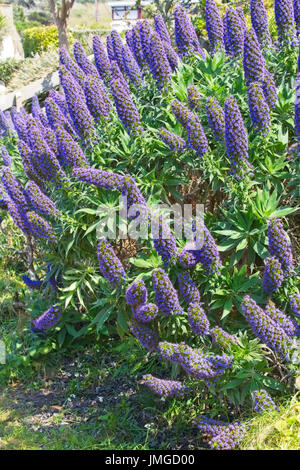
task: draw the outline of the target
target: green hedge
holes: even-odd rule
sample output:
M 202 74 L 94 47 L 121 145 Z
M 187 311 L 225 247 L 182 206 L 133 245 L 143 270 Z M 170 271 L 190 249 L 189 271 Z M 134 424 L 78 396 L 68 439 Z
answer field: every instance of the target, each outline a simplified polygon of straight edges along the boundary
M 52 25 L 48 26 L 34 27 L 23 31 L 23 46 L 25 57 L 28 57 L 40 52 L 45 51 L 51 48 L 58 48 L 59 43 L 57 26 Z M 72 34 L 68 34 L 69 41 L 72 42 L 73 38 Z

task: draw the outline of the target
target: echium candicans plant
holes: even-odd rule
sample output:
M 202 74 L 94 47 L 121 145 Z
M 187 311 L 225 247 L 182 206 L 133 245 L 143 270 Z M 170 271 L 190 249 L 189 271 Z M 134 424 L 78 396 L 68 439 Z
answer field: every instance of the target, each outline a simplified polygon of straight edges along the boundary
M 117 110 L 118 116 L 123 125 L 129 134 L 133 135 L 141 133 L 142 129 L 140 118 L 138 111 L 126 89 L 124 87 L 121 81 L 117 79 L 113 79 L 111 83 L 111 91 L 114 101 Z
M 39 280 L 35 280 L 31 279 L 28 275 L 22 275 L 22 279 L 25 285 L 29 288 L 33 290 L 39 290 L 41 287 L 43 283 Z
M 158 308 L 155 304 L 151 303 L 145 303 L 137 308 L 133 313 L 133 317 L 137 320 L 142 323 L 148 323 L 153 321 L 156 317 L 158 313 Z
M 162 42 L 167 58 L 170 66 L 173 72 L 176 68 L 177 68 L 179 60 L 180 60 L 178 55 L 174 49 L 173 49 L 172 45 L 167 42 L 163 41 Z
M 97 78 L 99 75 L 97 69 L 93 63 L 89 60 L 83 48 L 82 44 L 78 41 L 74 43 L 73 48 L 74 56 L 76 60 L 77 63 L 86 75 L 95 75 Z
M 143 20 L 137 25 L 139 29 L 140 37 L 139 39 L 144 59 L 148 66 L 151 72 L 151 64 L 152 66 L 151 57 L 151 52 L 150 47 L 151 39 L 153 32 L 153 30 L 147 20 Z
M 275 292 L 282 284 L 284 277 L 280 262 L 278 260 L 276 257 L 270 257 L 265 260 L 265 267 L 263 276 L 263 280 L 262 282 L 264 291 L 268 294 Z
M 196 335 L 203 336 L 209 334 L 210 328 L 210 324 L 205 312 L 201 305 L 198 303 L 190 303 L 188 309 L 188 321 L 192 330 Z
M 56 137 L 54 130 L 49 127 L 47 127 L 47 129 L 45 131 L 44 138 L 48 145 L 51 151 L 55 154 L 57 154 L 58 150 L 57 142 Z
M 24 211 L 28 208 L 28 203 L 27 196 L 26 192 L 15 176 L 12 171 L 9 167 L 3 166 L 1 173 L 1 180 L 4 188 L 7 193 L 14 202 Z
M 51 89 L 49 92 L 49 98 L 50 98 L 58 105 L 64 116 L 65 117 L 70 121 L 71 119 L 69 115 L 68 108 L 66 101 L 64 97 L 64 96 L 54 89 Z
M 162 41 L 164 41 L 170 44 L 171 44 L 171 39 L 166 25 L 161 14 L 157 14 L 154 19 L 154 23 L 156 32 L 158 33 Z
M 10 121 L 2 110 L 0 110 L 0 136 L 3 135 L 5 135 L 6 136 L 15 134 L 15 130 L 16 130 L 14 123 L 10 123 Z
M 207 34 L 209 39 L 211 52 L 214 53 L 219 49 L 224 47 L 223 34 L 223 26 L 221 17 L 215 0 L 205 0 L 205 17 Z
M 251 82 L 249 85 L 247 90 L 248 94 L 248 102 L 250 114 L 251 119 L 254 131 L 259 132 L 263 135 L 267 135 L 270 130 L 270 110 L 265 98 L 262 88 L 259 82 Z
M 166 129 L 162 127 L 158 132 L 159 137 L 171 150 L 176 151 L 183 151 L 186 147 L 186 143 L 183 138 Z
M 278 408 L 273 400 L 267 392 L 266 390 L 262 389 L 260 390 L 255 391 L 252 393 L 253 403 L 253 407 L 255 412 L 262 413 L 276 411 L 274 410 L 279 411 L 279 408 Z
M 126 72 L 123 61 L 122 52 L 123 43 L 121 38 L 118 32 L 114 30 L 111 33 L 112 44 L 114 52 L 114 56 L 123 74 Z
M 152 234 L 154 247 L 156 251 L 161 258 L 165 266 L 169 266 L 169 264 L 175 261 L 178 254 L 176 242 L 175 238 L 171 230 L 169 225 L 169 221 L 165 219 L 163 215 L 152 214 L 151 227 Z
M 294 13 L 294 17 L 296 28 L 297 34 L 299 34 L 300 32 L 300 1 L 298 0 L 293 0 Z
M 174 99 L 171 104 L 171 107 L 172 111 L 181 125 L 186 128 L 187 125 L 189 120 L 193 115 L 191 112 L 183 103 L 176 99 Z
M 148 215 L 149 217 L 149 209 L 146 201 L 144 197 L 138 187 L 135 180 L 132 176 L 128 175 L 124 175 L 122 179 L 121 188 L 121 193 L 127 205 L 127 217 L 131 220 L 135 218 L 140 215 L 145 218 L 143 220 L 149 220 Z
M 126 301 L 131 307 L 133 312 L 142 305 L 147 303 L 148 297 L 148 292 L 145 284 L 144 281 L 143 281 L 139 279 L 131 283 L 128 287 L 126 291 Z
M 206 101 L 206 113 L 208 121 L 209 126 L 212 132 L 215 139 L 220 142 L 224 141 L 225 133 L 225 117 L 224 112 L 217 99 L 213 97 L 208 97 Z
M 26 192 L 28 196 L 30 203 L 35 210 L 40 213 L 46 215 L 50 217 L 59 218 L 61 214 L 52 200 L 42 192 L 35 182 L 29 181 L 26 186 Z
M 10 155 L 7 150 L 5 146 L 1 146 L 1 154 L 4 166 L 11 166 L 12 162 L 11 156 Z
M 159 337 L 156 331 L 151 328 L 143 323 L 140 322 L 134 318 L 132 318 L 129 324 L 130 329 L 132 333 L 139 341 L 143 347 L 150 351 L 156 351 L 158 347 Z
M 56 127 L 55 126 L 60 125 L 64 126 L 67 131 L 71 134 L 76 135 L 76 133 L 75 129 L 73 125 L 67 118 L 63 113 L 59 105 L 52 98 L 48 97 L 45 101 L 45 109 L 47 117 L 49 124 L 54 131 Z
M 223 28 L 223 40 L 225 51 L 227 56 L 231 54 L 230 49 L 230 43 L 228 34 L 227 23 L 227 15 L 228 11 L 226 11 L 223 16 L 222 18 Z
M 36 171 L 40 174 L 48 181 L 54 181 L 58 184 L 65 183 L 67 179 L 60 165 L 58 160 L 51 150 L 39 131 L 34 122 L 33 119 L 28 118 L 28 138 L 34 157 L 34 167 Z
M 110 62 L 117 59 L 115 59 L 115 58 L 111 35 L 108 35 L 106 38 L 106 45 L 107 55 Z
M 188 387 L 182 384 L 182 382 L 178 381 L 160 379 L 149 374 L 143 376 L 143 383 L 153 392 L 165 398 L 176 397 L 181 396 L 188 391 Z
M 31 114 L 36 118 L 38 118 L 41 112 L 41 109 L 38 98 L 35 94 L 32 98 L 31 109 Z
M 70 134 L 68 134 L 62 126 L 56 126 L 56 136 L 58 147 L 58 153 L 60 161 L 62 166 L 69 165 L 72 167 L 88 167 L 89 165 L 85 155 L 80 147 Z
M 195 283 L 188 272 L 180 272 L 178 275 L 178 287 L 179 295 L 188 305 L 192 303 L 195 304 L 199 304 L 200 302 L 200 293 Z
M 225 105 L 224 109 L 225 113 L 225 140 L 227 153 L 231 166 L 231 174 L 238 179 L 242 179 L 249 170 L 250 166 L 248 159 L 248 137 L 240 110 L 235 98 L 232 95 L 225 100 Z
M 246 430 L 245 426 L 238 421 L 230 424 L 209 418 L 205 416 L 201 416 L 192 422 L 199 428 L 201 432 L 205 434 L 206 438 L 211 449 L 216 450 L 232 450 L 236 448 L 240 443 L 244 437 Z
M 226 20 L 228 40 L 229 42 L 230 54 L 234 57 L 238 57 L 242 56 L 244 43 L 244 30 L 241 23 L 238 13 L 233 7 L 229 7 L 226 13 Z
M 132 42 L 133 52 L 136 60 L 141 70 L 145 68 L 147 63 L 144 56 L 141 40 L 140 29 L 140 25 L 137 24 L 133 26 L 132 31 Z
M 77 167 L 73 169 L 73 176 L 78 178 L 78 179 L 87 183 L 92 184 L 98 187 L 110 190 L 118 190 L 121 192 L 123 188 L 123 183 L 124 179 L 123 175 L 113 172 L 92 168 Z
M 201 109 L 201 100 L 202 96 L 198 90 L 194 85 L 190 85 L 187 87 L 188 97 L 188 104 L 191 110 L 193 110 L 199 112 Z
M 204 130 L 200 121 L 196 114 L 191 113 L 191 115 L 188 120 L 186 127 L 188 134 L 188 143 L 189 147 L 196 151 L 198 156 L 203 156 L 208 150 L 208 142 Z
M 277 322 L 264 312 L 254 300 L 248 295 L 243 298 L 241 305 L 242 313 L 255 335 L 259 338 L 261 342 L 265 344 L 274 351 L 278 353 L 283 359 L 288 361 L 294 348 L 294 344 L 290 337 L 286 333 Z
M 47 330 L 52 327 L 53 327 L 60 321 L 62 313 L 62 308 L 58 305 L 53 305 L 47 310 L 39 317 L 35 319 L 31 322 L 31 330 L 34 332 L 39 332 Z
M 160 268 L 156 268 L 158 269 L 153 270 L 152 277 L 153 286 L 155 297 L 155 301 L 159 309 L 165 316 L 169 316 L 183 313 L 182 309 L 179 303 L 178 295 L 173 285 L 165 271 Z
M 271 255 L 277 258 L 280 263 L 285 277 L 290 276 L 293 272 L 294 267 L 292 249 L 286 233 L 284 230 L 282 222 L 279 218 L 270 218 L 268 224 L 268 248 Z
M 130 95 L 130 88 L 127 82 L 116 61 L 112 61 L 111 64 L 110 68 L 111 72 L 111 82 L 115 80 L 118 80 L 126 92 Z
M 264 79 L 262 85 L 263 90 L 266 101 L 268 104 L 270 109 L 272 109 L 275 107 L 277 100 L 277 91 L 273 75 L 266 68 L 265 70 Z
M 108 97 L 105 89 L 102 85 L 100 79 L 92 75 L 88 75 L 85 81 L 84 88 L 86 102 L 87 106 L 91 114 L 96 122 L 101 122 L 101 119 L 108 120 L 111 107 L 111 103 Z
M 93 119 L 86 105 L 83 90 L 73 78 L 70 73 L 66 72 L 61 74 L 61 83 L 64 90 L 68 107 L 69 112 L 73 121 L 74 126 L 79 137 L 89 144 L 94 141 L 95 137 L 95 130 L 94 126 Z
M 284 44 L 288 44 L 293 42 L 295 38 L 296 33 L 295 29 L 294 16 L 293 0 L 275 0 L 274 7 L 275 14 L 275 18 L 279 43 Z
M 157 33 L 153 32 L 151 36 L 150 45 L 150 59 L 151 63 L 150 67 L 153 77 L 156 81 L 159 88 L 165 88 L 170 81 L 172 72 L 162 41 Z
M 13 221 L 17 226 L 26 236 L 31 235 L 31 229 L 30 224 L 25 212 L 23 211 L 21 207 L 8 197 L 7 197 L 5 201 L 7 206 L 7 210 L 11 217 L 12 217 Z
M 205 56 L 203 51 L 201 48 L 197 34 L 194 27 L 183 6 L 177 5 L 174 10 L 175 30 L 175 37 L 178 50 L 180 56 L 184 56 L 195 55 L 193 54 L 198 53 L 202 56 L 203 60 Z
M 275 304 L 269 299 L 267 303 L 267 305 L 265 309 L 265 313 L 271 317 L 285 332 L 288 336 L 292 337 L 292 336 L 296 335 L 297 330 L 298 326 L 296 321 L 284 314 L 281 310 L 277 308 Z
M 203 228 L 198 228 L 203 231 L 203 240 L 201 234 L 200 237 L 203 242 L 200 249 L 196 246 L 197 249 L 192 252 L 196 258 L 197 262 L 200 262 L 205 269 L 207 274 L 220 274 L 220 269 L 222 265 L 221 259 L 218 250 L 217 245 L 215 241 L 207 227 L 203 223 Z M 195 240 L 197 243 L 197 235 L 199 238 L 199 233 L 197 233 L 198 227 L 196 230 Z
M 230 349 L 233 344 L 237 344 L 238 342 L 237 338 L 234 336 L 225 331 L 220 327 L 216 326 L 210 330 L 210 335 L 212 339 L 213 344 L 222 349 L 227 350 L 225 349 Z
M 298 71 L 298 74 L 295 89 L 295 95 L 294 114 L 294 127 L 295 135 L 298 141 L 300 140 L 300 85 L 299 81 L 300 79 L 300 75 Z
M 269 29 L 268 17 L 266 9 L 264 4 L 264 0 L 250 0 L 250 10 L 252 26 L 255 31 L 257 37 L 259 42 L 262 47 L 271 45 L 272 43 L 271 37 Z
M 19 112 L 14 112 L 16 113 L 12 113 L 12 119 L 15 129 L 20 140 L 22 140 L 27 143 L 28 143 L 27 134 L 27 124 L 26 119 L 23 115 L 23 114 Z
M 59 58 L 60 64 L 64 66 L 69 73 L 71 73 L 74 78 L 79 84 L 80 86 L 84 86 L 85 74 L 79 66 L 69 55 L 67 51 L 63 48 L 62 48 L 60 49 L 59 50 Z
M 34 237 L 39 238 L 40 238 L 53 242 L 55 242 L 56 237 L 53 229 L 51 225 L 34 211 L 26 212 L 26 216 L 28 220 L 29 224 L 30 230 Z
M 39 187 L 43 187 L 44 182 L 43 175 L 38 170 L 37 165 L 34 158 L 34 154 L 33 153 L 29 147 L 24 141 L 20 140 L 18 142 L 18 147 L 19 153 L 21 157 L 24 170 L 28 178 L 34 181 L 38 184 Z
M 244 74 L 246 82 L 247 83 L 254 81 L 258 82 L 264 80 L 265 66 L 265 60 L 261 52 L 260 46 L 255 33 L 254 29 L 250 28 L 250 29 L 245 31 L 245 36 L 243 52 L 243 60 Z
M 125 46 L 122 46 L 122 56 L 125 70 L 127 75 L 129 79 L 132 83 L 133 85 L 138 86 L 142 83 L 142 77 L 140 69 L 130 49 L 127 45 L 123 45 Z
M 98 257 L 99 265 L 101 273 L 105 279 L 107 279 L 112 286 L 119 289 L 125 284 L 126 280 L 126 274 L 123 266 L 121 262 L 115 253 L 111 245 L 108 241 L 104 239 L 98 243 Z
M 239 17 L 241 25 L 244 31 L 245 31 L 247 27 L 246 20 L 243 9 L 242 7 L 236 7 L 236 11 Z
M 100 38 L 98 35 L 94 35 L 92 40 L 94 57 L 95 61 L 95 65 L 97 69 L 98 73 L 100 77 L 104 82 L 108 83 L 110 79 L 110 63 L 104 47 Z
M 289 299 L 290 301 L 290 306 L 292 311 L 295 315 L 300 316 L 300 294 L 296 293 L 292 293 L 294 294 L 291 294 Z

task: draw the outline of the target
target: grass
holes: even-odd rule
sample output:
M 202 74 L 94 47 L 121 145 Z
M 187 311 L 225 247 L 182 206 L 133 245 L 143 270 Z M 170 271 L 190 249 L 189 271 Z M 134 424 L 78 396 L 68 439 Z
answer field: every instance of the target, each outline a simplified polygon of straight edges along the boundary
M 70 14 L 69 27 L 75 29 L 110 29 L 110 24 L 112 20 L 111 12 L 111 8 L 108 4 L 103 2 L 99 2 L 99 20 L 100 21 L 96 22 L 95 17 L 95 3 L 87 3 L 83 4 L 79 3 L 75 3 L 72 9 Z

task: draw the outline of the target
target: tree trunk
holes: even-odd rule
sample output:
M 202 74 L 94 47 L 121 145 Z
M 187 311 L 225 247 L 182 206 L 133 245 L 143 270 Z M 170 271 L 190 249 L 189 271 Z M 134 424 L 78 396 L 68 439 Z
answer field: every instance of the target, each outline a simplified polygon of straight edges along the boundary
M 61 48 L 65 48 L 68 52 L 69 48 L 69 43 L 67 33 L 67 21 L 63 19 L 59 19 L 56 23 L 58 29 L 59 43 L 59 47 Z
M 56 0 L 48 0 L 49 2 L 50 9 L 53 15 L 54 20 L 58 30 L 59 42 L 59 47 L 69 50 L 69 44 L 67 34 L 67 25 L 71 9 L 73 5 L 75 0 L 62 0 L 59 8 Z

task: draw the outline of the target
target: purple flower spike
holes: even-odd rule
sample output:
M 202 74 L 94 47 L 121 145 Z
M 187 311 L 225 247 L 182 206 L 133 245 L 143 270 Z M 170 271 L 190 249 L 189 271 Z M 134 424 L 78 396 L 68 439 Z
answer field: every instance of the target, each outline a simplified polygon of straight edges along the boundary
M 110 62 L 107 56 L 105 49 L 99 36 L 95 35 L 94 37 L 93 35 L 93 49 L 95 61 L 95 64 L 97 68 L 99 75 L 104 82 L 108 83 L 110 79 Z
M 300 32 L 300 1 L 298 0 L 293 0 L 294 13 L 294 17 L 296 28 L 297 34 L 299 34 Z
M 171 263 L 175 261 L 178 255 L 176 242 L 175 238 L 170 229 L 169 223 L 164 218 L 162 215 L 153 215 L 151 223 L 151 230 L 153 238 L 153 242 L 155 250 L 162 259 L 165 266 L 167 266 Z
M 130 95 L 130 88 L 127 82 L 116 61 L 112 61 L 111 64 L 110 71 L 111 69 L 111 81 L 118 80 L 128 95 Z
M 137 280 L 130 284 L 126 291 L 126 302 L 130 305 L 131 305 L 133 311 L 134 311 L 139 307 L 144 304 L 146 304 L 148 298 L 148 294 L 147 289 L 144 282 L 141 280 Z
M 166 55 L 167 58 L 172 71 L 174 71 L 177 67 L 180 60 L 179 56 L 170 44 L 164 41 L 162 41 L 162 43 L 164 47 Z
M 24 211 L 28 208 L 28 205 L 26 197 L 26 192 L 12 172 L 10 168 L 3 166 L 1 174 L 1 180 L 5 189 L 7 193 L 14 202 Z
M 43 179 L 43 175 L 38 170 L 38 166 L 35 160 L 34 155 L 30 148 L 28 147 L 26 143 L 20 140 L 19 139 L 18 145 L 18 149 L 21 156 L 24 170 L 29 179 L 33 180 L 37 183 L 39 187 L 43 187 L 44 182 Z
M 86 105 L 85 101 L 85 97 L 82 89 L 76 82 L 69 73 L 67 73 L 62 75 L 61 82 L 64 89 L 65 94 L 69 112 L 73 121 L 76 131 L 80 138 L 86 140 L 84 141 L 90 142 L 94 140 L 95 130 L 92 117 Z
M 111 82 L 111 90 L 119 118 L 125 128 L 129 134 L 134 135 L 141 133 L 143 129 L 141 125 L 140 117 L 138 111 L 133 102 L 130 96 L 122 84 L 117 78 Z
M 8 115 L 0 110 L 0 136 L 2 135 L 9 136 L 13 136 L 15 133 L 16 127 L 11 117 L 11 115 Z
M 224 112 L 219 103 L 217 99 L 213 97 L 208 97 L 206 103 L 206 112 L 209 126 L 216 140 L 223 143 L 225 136 L 225 117 Z
M 49 93 L 49 97 L 58 105 L 63 114 L 65 118 L 67 118 L 70 123 L 70 121 L 71 119 L 69 115 L 68 108 L 65 98 L 59 93 L 54 89 L 51 89 Z
M 278 38 L 280 43 L 291 43 L 295 38 L 296 34 L 294 21 L 294 17 L 293 0 L 275 0 L 274 8 L 275 14 L 275 19 L 277 28 Z
M 268 226 L 268 231 L 269 251 L 271 255 L 277 258 L 280 263 L 285 277 L 291 276 L 294 266 L 293 265 L 293 258 L 291 246 L 289 242 L 281 221 L 279 218 L 270 218 Z
M 265 99 L 264 93 L 260 83 L 256 82 L 251 82 L 248 88 L 248 100 L 249 108 L 251 119 L 253 126 L 254 132 L 259 132 L 263 135 L 267 135 L 270 130 L 270 109 Z
M 42 281 L 38 280 L 33 280 L 27 275 L 22 275 L 22 279 L 26 286 L 31 289 L 34 290 L 38 290 L 40 289 L 42 285 Z
M 89 183 L 101 188 L 112 190 L 117 190 L 121 191 L 123 187 L 123 181 L 124 177 L 121 175 L 116 173 L 103 170 L 99 170 L 94 168 L 73 168 L 73 176 L 76 177 L 82 181 Z
M 210 330 L 210 333 L 213 343 L 220 348 L 225 350 L 230 348 L 233 344 L 237 344 L 238 342 L 237 338 L 235 336 L 231 335 L 218 326 L 216 326 Z
M 153 392 L 165 398 L 176 397 L 181 397 L 184 393 L 188 391 L 188 388 L 178 381 L 166 380 L 160 379 L 155 377 L 149 374 L 143 376 L 143 381 L 146 386 Z
M 97 69 L 93 63 L 89 60 L 83 48 L 81 43 L 77 41 L 78 42 L 75 42 L 73 46 L 74 56 L 76 61 L 79 66 L 83 71 L 85 75 L 93 75 L 98 78 L 99 76 Z
M 163 269 L 159 268 L 153 270 L 152 276 L 154 292 L 157 305 L 164 315 L 169 316 L 183 313 L 182 309 L 179 304 L 178 295 L 169 278 Z
M 292 310 L 295 315 L 300 316 L 300 294 L 295 293 L 290 296 L 290 306 Z
M 130 329 L 133 334 L 140 342 L 143 347 L 150 351 L 155 351 L 157 350 L 159 338 L 157 333 L 150 328 L 144 324 L 135 319 L 132 319 L 129 325 Z
M 227 31 L 230 48 L 230 52 L 233 57 L 238 57 L 242 56 L 244 43 L 244 29 L 241 23 L 238 12 L 233 7 L 229 7 L 226 13 L 226 17 Z
M 26 216 L 29 222 L 30 229 L 32 234 L 36 237 L 38 238 L 42 238 L 52 242 L 55 242 L 56 236 L 55 238 L 55 234 L 51 225 L 36 213 L 34 211 L 26 212 Z
M 273 76 L 268 70 L 265 70 L 265 73 L 263 83 L 262 82 L 263 91 L 266 101 L 268 104 L 270 109 L 272 109 L 275 107 L 277 100 L 277 92 L 276 87 Z
M 181 266 L 189 268 L 190 267 L 194 267 L 197 263 L 198 262 L 196 256 L 191 252 L 186 249 L 183 249 L 179 255 L 178 259 Z
M 156 305 L 152 303 L 147 303 L 138 307 L 133 313 L 133 317 L 137 320 L 142 323 L 148 323 L 154 320 L 158 313 L 158 309 Z
M 243 57 L 243 62 L 244 72 L 245 78 L 247 83 L 254 81 L 254 82 L 263 81 L 265 72 L 265 60 L 261 53 L 260 46 L 255 33 L 254 29 L 249 29 L 251 30 L 245 31 L 245 35 Z
M 117 60 L 115 58 L 113 46 L 112 41 L 111 35 L 108 35 L 106 38 L 106 42 L 107 54 L 110 62 Z
M 7 209 L 14 222 L 21 231 L 26 235 L 30 235 L 31 231 L 30 225 L 25 212 L 23 212 L 19 205 L 9 198 L 8 197 L 5 201 L 7 205 Z
M 168 30 L 162 16 L 163 15 L 157 14 L 154 19 L 155 29 L 156 31 L 159 35 L 161 40 L 166 42 L 170 44 L 171 46 L 171 41 L 170 36 L 168 32 Z
M 181 102 L 176 99 L 174 99 L 171 104 L 171 108 L 178 121 L 179 121 L 182 126 L 186 128 L 190 119 L 193 117 L 193 113 Z
M 274 320 L 261 309 L 251 297 L 247 295 L 244 298 L 241 304 L 242 312 L 253 332 L 262 342 L 282 356 L 283 359 L 288 360 L 291 353 L 294 348 L 294 343 L 277 322 Z
M 196 151 L 198 156 L 203 156 L 208 150 L 208 142 L 201 123 L 198 117 L 194 114 L 192 114 L 189 119 L 186 128 L 188 132 L 188 143 L 189 147 Z
M 256 35 L 262 47 L 264 46 L 268 46 L 272 44 L 271 36 L 269 30 L 268 17 L 266 9 L 264 5 L 264 0 L 250 0 L 250 7 L 251 19 L 252 25 L 256 33 Z
M 64 66 L 67 71 L 72 74 L 72 75 L 79 85 L 82 87 L 84 86 L 85 74 L 82 70 L 77 64 L 69 55 L 66 50 L 62 48 L 62 49 L 59 50 L 59 60 L 61 65 Z M 62 69 L 60 69 L 60 72 L 62 72 Z
M 124 65 L 123 61 L 122 52 L 123 43 L 121 38 L 118 32 L 114 30 L 111 33 L 112 44 L 114 52 L 114 56 L 122 73 L 125 74 L 126 71 Z
M 40 189 L 33 181 L 29 181 L 26 186 L 26 190 L 29 199 L 34 209 L 42 214 L 46 215 L 50 217 L 59 218 L 61 214 L 56 207 L 55 203 L 44 194 Z
M 260 413 L 270 412 L 275 411 L 279 411 L 279 408 L 278 408 L 273 400 L 264 389 L 260 389 L 262 390 L 252 392 L 252 395 L 254 407 L 254 411 Z
M 100 80 L 96 77 L 91 75 L 86 78 L 84 87 L 86 102 L 88 108 L 91 114 L 94 118 L 96 122 L 102 121 L 100 119 L 108 120 L 111 107 L 111 103 L 104 87 Z
M 59 321 L 61 317 L 62 313 L 61 307 L 57 306 L 58 305 L 53 305 L 39 317 L 32 321 L 31 326 L 31 328 L 33 332 L 37 332 L 44 331 L 56 325 Z
M 231 424 L 228 424 L 203 416 L 198 417 L 193 422 L 200 430 L 205 435 L 209 445 L 212 450 L 232 450 L 236 448 L 240 443 L 244 437 L 246 432 L 245 426 L 240 423 L 239 421 Z
M 269 294 L 276 291 L 281 285 L 284 279 L 284 276 L 281 267 L 280 263 L 276 257 L 270 257 L 265 260 L 265 266 L 263 278 L 262 282 L 264 291 Z
M 175 28 L 175 37 L 178 50 L 181 56 L 186 56 L 193 55 L 197 53 L 201 55 L 204 60 L 205 55 L 202 49 L 201 49 L 198 37 L 193 25 L 185 10 L 181 5 L 177 5 L 174 10 Z
M 231 96 L 225 100 L 225 138 L 227 154 L 231 164 L 231 173 L 238 179 L 243 178 L 246 172 L 251 169 L 248 159 L 248 138 L 240 110 L 234 97 Z
M 209 39 L 211 52 L 213 54 L 219 49 L 224 47 L 223 34 L 223 26 L 221 17 L 215 0 L 205 0 L 205 17 L 207 34 Z
M 73 135 L 76 135 L 76 131 L 75 131 L 74 127 L 63 113 L 61 109 L 57 103 L 52 99 L 48 97 L 45 101 L 45 108 L 48 121 L 52 129 L 55 130 L 57 125 L 61 125 L 64 126 L 67 132 Z
M 223 39 L 226 55 L 230 56 L 231 54 L 230 47 L 230 43 L 227 26 L 227 11 L 226 11 L 222 18 L 223 28 Z
M 199 291 L 195 283 L 187 272 L 183 272 L 178 274 L 179 294 L 182 298 L 187 304 L 199 304 L 201 299 Z
M 9 154 L 5 146 L 1 146 L 1 153 L 4 165 L 9 167 L 10 165 L 11 167 L 12 161 L 11 156 Z
M 38 118 L 41 113 L 41 109 L 38 98 L 35 94 L 32 98 L 31 110 L 31 114 L 36 118 Z
M 127 46 L 122 46 L 122 56 L 125 70 L 127 75 L 129 79 L 132 83 L 133 85 L 138 86 L 142 83 L 142 77 L 140 69 L 129 47 Z
M 167 86 L 170 81 L 172 72 L 165 50 L 164 46 L 158 34 L 153 32 L 150 39 L 150 67 L 153 77 L 156 81 L 159 88 L 163 88 Z
M 296 335 L 297 330 L 298 326 L 297 323 L 282 312 L 281 312 L 271 300 L 269 300 L 265 309 L 265 313 L 269 316 L 284 330 L 287 335 L 288 336 L 292 337 L 292 336 Z
M 27 143 L 28 143 L 27 134 L 27 127 L 26 120 L 22 113 L 15 112 L 17 113 L 12 113 L 12 119 L 15 129 L 20 140 L 22 140 Z
M 152 68 L 151 51 L 150 46 L 152 34 L 153 34 L 153 30 L 147 20 L 143 20 L 137 24 L 138 30 L 139 28 L 140 38 L 140 45 L 142 50 L 143 58 L 144 62 L 147 63 L 148 67 L 152 73 L 151 66 Z
M 194 110 L 198 112 L 201 111 L 201 102 L 202 96 L 194 85 L 189 85 L 187 89 L 188 93 L 188 104 L 191 110 Z
M 146 62 L 143 51 L 141 40 L 140 30 L 140 26 L 137 24 L 133 26 L 132 31 L 132 42 L 133 52 L 136 60 L 141 70 L 143 70 L 146 66 Z
M 89 167 L 89 163 L 88 163 L 84 154 L 81 148 L 67 132 L 60 126 L 56 126 L 56 137 L 58 146 L 58 150 L 60 157 L 60 159 L 63 165 L 69 165 L 74 168 L 75 167 Z
M 200 305 L 199 303 L 192 303 L 189 305 L 188 312 L 188 320 L 192 330 L 196 335 L 203 336 L 209 334 L 210 326 L 209 322 L 205 313 L 203 309 Z
M 118 258 L 115 254 L 111 245 L 106 239 L 98 243 L 98 258 L 100 270 L 104 278 L 108 280 L 113 287 L 120 289 L 124 284 L 126 280 L 126 274 L 122 264 Z
M 192 252 L 195 256 L 198 262 L 200 262 L 206 270 L 206 274 L 220 274 L 220 268 L 222 264 L 216 243 L 214 239 L 209 231 L 203 223 L 203 228 L 199 227 L 199 230 L 203 230 L 203 240 L 201 236 L 201 232 L 198 233 L 199 240 L 203 241 L 203 243 L 201 248 L 196 250 Z M 195 242 L 197 239 L 195 237 Z
M 158 134 L 161 140 L 172 150 L 177 152 L 182 151 L 186 148 L 186 142 L 179 136 L 178 135 L 171 132 L 164 128 L 160 128 Z

